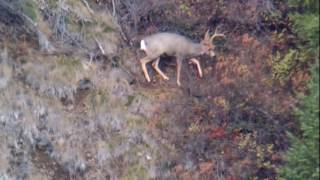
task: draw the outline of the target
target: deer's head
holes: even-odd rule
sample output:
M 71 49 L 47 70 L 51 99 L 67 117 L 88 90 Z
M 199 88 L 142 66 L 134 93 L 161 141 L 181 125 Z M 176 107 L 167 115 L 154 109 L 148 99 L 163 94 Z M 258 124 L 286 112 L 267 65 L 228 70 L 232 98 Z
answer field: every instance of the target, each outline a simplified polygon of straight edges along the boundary
M 214 51 L 215 45 L 213 43 L 214 38 L 219 37 L 225 37 L 225 35 L 224 34 L 220 34 L 215 32 L 211 37 L 209 34 L 209 30 L 208 30 L 205 35 L 203 40 L 201 41 L 202 49 L 202 54 L 206 54 L 210 56 L 210 57 L 214 57 L 215 56 L 215 52 Z

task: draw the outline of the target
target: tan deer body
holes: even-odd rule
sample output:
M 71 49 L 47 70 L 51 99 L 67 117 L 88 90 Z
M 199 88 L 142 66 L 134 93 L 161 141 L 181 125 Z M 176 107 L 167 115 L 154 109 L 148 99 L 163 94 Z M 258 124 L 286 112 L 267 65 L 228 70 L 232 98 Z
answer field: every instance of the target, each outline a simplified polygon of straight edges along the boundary
M 149 83 L 151 81 L 145 65 L 149 62 L 154 61 L 152 64 L 153 68 L 166 80 L 170 79 L 159 69 L 158 65 L 160 60 L 160 56 L 164 54 L 171 56 L 175 56 L 177 64 L 177 83 L 179 86 L 181 85 L 180 80 L 180 73 L 181 69 L 182 61 L 187 58 L 191 58 L 190 63 L 196 64 L 199 72 L 200 77 L 202 77 L 202 72 L 200 64 L 198 60 L 191 57 L 195 57 L 202 54 L 207 54 L 214 57 L 214 46 L 212 43 L 213 38 L 217 36 L 225 36 L 222 34 L 214 34 L 210 39 L 209 32 L 207 32 L 204 39 L 199 43 L 195 43 L 183 36 L 177 34 L 164 32 L 162 33 L 157 33 L 153 35 L 148 36 L 141 40 L 141 49 L 145 51 L 146 57 L 140 59 L 141 65 L 146 79 Z

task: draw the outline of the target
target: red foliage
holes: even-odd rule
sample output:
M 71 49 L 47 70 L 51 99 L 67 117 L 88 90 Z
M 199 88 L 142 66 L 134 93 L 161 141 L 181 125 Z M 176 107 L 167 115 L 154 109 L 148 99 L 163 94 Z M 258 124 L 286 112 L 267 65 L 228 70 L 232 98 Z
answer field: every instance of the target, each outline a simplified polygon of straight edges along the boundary
M 213 139 L 221 139 L 226 138 L 226 134 L 225 129 L 226 128 L 219 127 L 211 129 L 211 131 L 209 133 L 209 137 Z

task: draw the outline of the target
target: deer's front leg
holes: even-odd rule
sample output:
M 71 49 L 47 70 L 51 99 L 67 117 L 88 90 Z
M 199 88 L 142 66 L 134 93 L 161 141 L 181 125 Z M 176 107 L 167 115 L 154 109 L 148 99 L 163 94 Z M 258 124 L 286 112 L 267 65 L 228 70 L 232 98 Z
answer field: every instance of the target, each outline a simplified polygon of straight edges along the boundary
M 181 67 L 182 63 L 182 59 L 177 57 L 176 59 L 177 65 L 177 82 L 178 86 L 181 86 L 180 79 Z
M 151 61 L 153 60 L 147 57 L 144 58 L 140 59 L 140 61 L 144 75 L 148 82 L 150 82 L 151 81 L 149 75 L 147 71 L 146 64 Z
M 196 65 L 198 70 L 199 76 L 202 77 L 203 77 L 203 75 L 201 67 L 199 60 L 198 60 L 194 58 L 192 58 L 191 60 L 190 58 L 190 63 L 192 63 Z
M 161 75 L 163 79 L 168 80 L 169 80 L 169 77 L 167 76 L 160 70 L 159 65 L 160 58 L 156 58 L 158 59 L 152 63 L 153 68 L 155 69 L 157 73 Z

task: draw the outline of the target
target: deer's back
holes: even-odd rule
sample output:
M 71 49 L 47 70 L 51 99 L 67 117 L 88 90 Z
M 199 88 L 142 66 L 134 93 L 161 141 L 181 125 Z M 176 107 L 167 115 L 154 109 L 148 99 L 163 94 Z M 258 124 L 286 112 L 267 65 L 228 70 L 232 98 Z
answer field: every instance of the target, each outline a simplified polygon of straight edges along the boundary
M 164 32 L 162 33 L 158 33 L 148 36 L 143 39 L 145 43 L 147 51 L 155 56 L 156 56 L 166 53 L 164 54 L 173 55 L 181 55 L 186 54 L 192 43 L 191 41 L 183 36 L 173 33 L 168 33 Z

